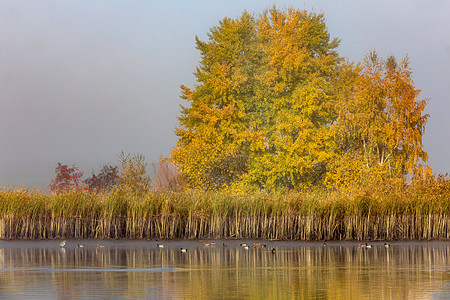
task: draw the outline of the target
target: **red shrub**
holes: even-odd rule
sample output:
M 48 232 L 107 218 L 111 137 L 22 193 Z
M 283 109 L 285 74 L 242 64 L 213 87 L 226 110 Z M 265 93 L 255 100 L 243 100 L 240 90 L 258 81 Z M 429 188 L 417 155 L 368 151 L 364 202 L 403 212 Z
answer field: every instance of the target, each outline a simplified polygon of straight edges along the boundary
M 52 180 L 52 182 L 49 187 L 52 192 L 68 192 L 76 190 L 80 190 L 83 189 L 83 184 L 81 180 L 83 173 L 79 171 L 79 170 L 76 166 L 69 167 L 58 162 L 58 166 L 55 169 L 56 178 Z

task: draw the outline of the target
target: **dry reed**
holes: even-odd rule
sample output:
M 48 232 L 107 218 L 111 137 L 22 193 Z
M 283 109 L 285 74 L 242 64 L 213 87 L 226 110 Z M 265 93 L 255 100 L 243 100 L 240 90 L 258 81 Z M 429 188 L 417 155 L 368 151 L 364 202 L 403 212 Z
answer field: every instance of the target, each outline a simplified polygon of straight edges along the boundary
M 280 240 L 393 240 L 450 239 L 450 181 L 437 179 L 428 182 L 409 185 L 402 183 L 379 183 L 331 191 L 321 190 L 305 192 L 292 192 L 283 194 L 206 192 L 193 191 L 187 192 L 166 192 L 154 191 L 139 195 L 117 191 L 96 194 L 84 192 L 75 192 L 63 194 L 48 194 L 20 189 L 9 189 L 0 191 L 0 239 L 51 239 L 55 238 L 146 239 L 156 238 L 165 239 L 183 238 L 188 239 L 234 238 Z

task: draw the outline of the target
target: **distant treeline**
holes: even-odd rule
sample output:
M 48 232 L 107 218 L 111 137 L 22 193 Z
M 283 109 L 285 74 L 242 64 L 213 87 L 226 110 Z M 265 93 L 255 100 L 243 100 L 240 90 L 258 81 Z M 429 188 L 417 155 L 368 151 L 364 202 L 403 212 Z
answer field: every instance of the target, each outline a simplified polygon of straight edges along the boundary
M 88 238 L 111 239 L 127 238 L 132 239 L 256 239 L 279 240 L 373 240 L 450 239 L 450 180 L 442 176 L 425 181 L 408 184 L 401 181 L 373 182 L 338 190 L 317 190 L 279 194 L 259 192 L 249 193 L 201 192 L 196 191 L 168 192 L 154 190 L 138 193 L 116 189 L 109 192 L 96 193 L 85 191 L 46 194 L 35 191 L 12 189 L 0 191 L 0 239 L 48 239 L 67 238 L 84 239 Z

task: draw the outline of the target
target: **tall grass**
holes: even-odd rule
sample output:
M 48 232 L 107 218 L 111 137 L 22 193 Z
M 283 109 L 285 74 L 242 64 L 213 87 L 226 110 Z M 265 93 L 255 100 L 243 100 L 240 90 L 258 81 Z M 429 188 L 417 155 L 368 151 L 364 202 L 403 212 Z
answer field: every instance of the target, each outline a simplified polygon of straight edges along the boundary
M 403 183 L 375 183 L 338 190 L 321 190 L 305 192 L 292 192 L 283 194 L 206 192 L 193 191 L 187 192 L 166 192 L 154 191 L 139 195 L 116 191 L 100 194 L 77 192 L 61 194 L 48 194 L 20 189 L 0 190 L 0 239 L 96 238 L 107 239 L 129 238 L 136 239 L 154 238 L 169 239 L 181 238 L 190 239 L 230 238 L 290 240 L 391 240 L 424 239 L 450 239 L 450 180 L 436 180 L 410 185 Z

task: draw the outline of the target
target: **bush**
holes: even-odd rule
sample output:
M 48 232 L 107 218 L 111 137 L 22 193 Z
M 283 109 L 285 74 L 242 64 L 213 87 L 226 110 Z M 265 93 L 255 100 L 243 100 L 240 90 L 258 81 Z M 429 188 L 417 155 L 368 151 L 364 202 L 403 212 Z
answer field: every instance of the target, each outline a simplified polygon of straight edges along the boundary
M 87 186 L 87 187 L 90 192 L 106 192 L 111 190 L 115 186 L 119 183 L 119 171 L 117 166 L 113 166 L 105 165 L 102 169 L 97 175 L 93 174 L 90 178 L 86 179 L 84 182 Z
M 79 170 L 76 166 L 69 167 L 58 162 L 58 164 L 55 169 L 56 177 L 52 181 L 49 187 L 52 192 L 62 193 L 66 193 L 72 191 L 82 190 L 84 188 L 81 179 L 83 173 L 79 171 Z
M 157 190 L 162 191 L 180 191 L 184 189 L 184 182 L 182 178 L 175 165 L 170 162 L 168 158 L 165 158 L 161 156 L 158 161 L 158 163 L 152 163 L 153 174 L 153 178 L 152 187 Z
M 151 181 L 150 177 L 146 173 L 147 164 L 145 161 L 145 157 L 141 154 L 136 154 L 132 156 L 123 152 L 120 153 L 119 158 L 121 163 L 121 167 L 122 171 L 119 177 L 119 188 L 127 192 L 134 193 L 142 193 L 147 191 L 150 187 Z

